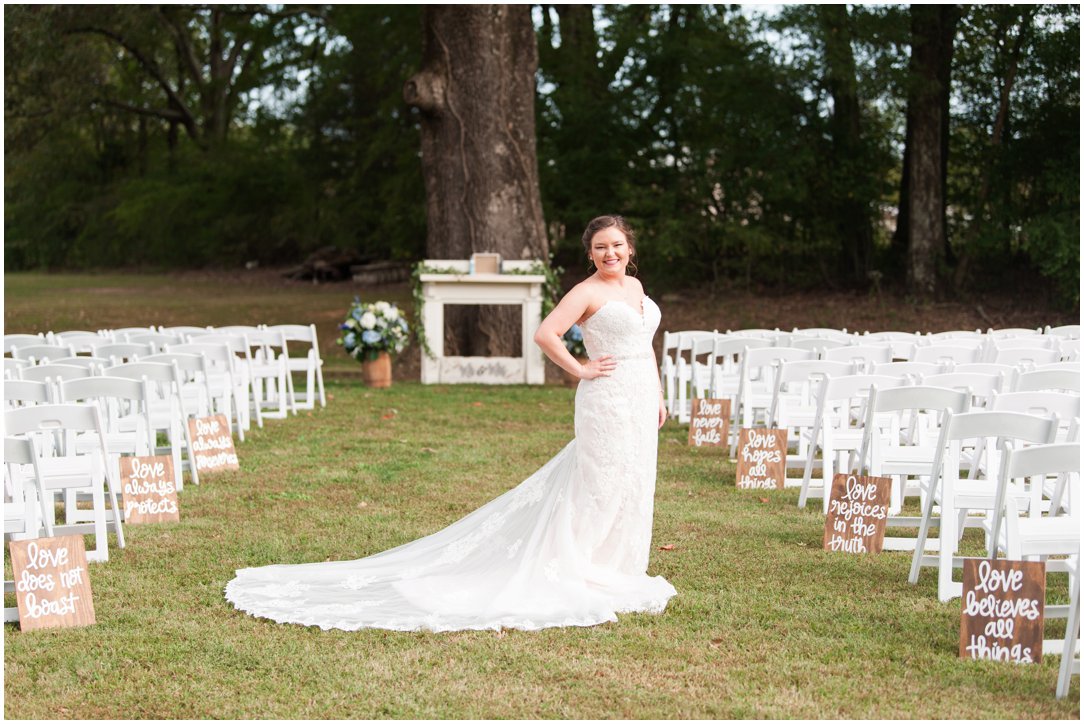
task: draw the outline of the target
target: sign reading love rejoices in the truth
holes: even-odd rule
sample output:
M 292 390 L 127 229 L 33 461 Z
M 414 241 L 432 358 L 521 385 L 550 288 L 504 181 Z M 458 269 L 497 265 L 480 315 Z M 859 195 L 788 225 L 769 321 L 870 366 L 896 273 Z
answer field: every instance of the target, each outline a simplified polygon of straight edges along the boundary
M 964 559 L 963 564 L 963 590 L 959 654 L 961 658 L 993 660 L 1020 663 L 1041 663 L 1045 596 L 1045 562 L 975 559 Z
M 175 522 L 180 520 L 176 483 L 172 456 L 124 457 L 120 459 L 122 490 L 122 502 L 125 523 L 133 524 L 167 522 Z
M 188 422 L 194 457 L 197 469 L 200 473 L 221 470 L 239 470 L 239 465 L 228 423 L 224 415 L 214 415 L 202 418 L 190 418 Z
M 24 541 L 13 541 L 9 544 L 21 630 L 82 626 L 95 624 L 95 617 L 90 582 L 88 577 L 85 544 L 82 536 L 62 536 Z
M 839 472 L 833 478 L 823 542 L 824 550 L 851 553 L 876 553 L 882 551 L 887 521 L 892 478 L 859 476 Z
M 721 447 L 729 444 L 729 421 L 731 410 L 731 401 L 727 399 L 693 399 L 692 404 L 692 415 L 690 421 L 688 440 L 688 445 L 694 447 Z
M 782 489 L 785 483 L 787 431 L 783 429 L 765 428 L 743 428 L 740 433 L 737 451 L 737 463 L 736 486 L 741 489 Z

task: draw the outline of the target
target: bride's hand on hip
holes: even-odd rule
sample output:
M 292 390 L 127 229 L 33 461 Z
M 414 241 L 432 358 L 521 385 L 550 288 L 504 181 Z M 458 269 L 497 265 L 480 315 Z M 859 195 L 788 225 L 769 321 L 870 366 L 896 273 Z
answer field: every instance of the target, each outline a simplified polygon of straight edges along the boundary
M 617 364 L 613 355 L 602 355 L 596 359 L 591 359 L 586 363 L 581 366 L 580 379 L 589 380 L 601 377 L 607 377 L 611 375 Z

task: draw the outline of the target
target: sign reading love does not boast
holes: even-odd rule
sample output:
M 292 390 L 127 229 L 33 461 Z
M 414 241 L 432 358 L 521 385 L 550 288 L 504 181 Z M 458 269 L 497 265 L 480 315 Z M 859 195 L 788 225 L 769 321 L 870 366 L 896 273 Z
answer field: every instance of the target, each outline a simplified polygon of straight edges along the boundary
M 84 540 L 82 536 L 62 536 L 24 541 L 13 541 L 9 544 L 21 630 L 86 626 L 96 623 L 90 583 L 88 575 Z
M 727 399 L 693 399 L 692 404 L 692 415 L 690 421 L 688 440 L 688 445 L 694 447 L 721 447 L 729 444 L 729 420 L 731 412 L 731 401 Z
M 736 486 L 740 489 L 783 489 L 786 469 L 787 431 L 783 429 L 765 428 L 743 428 L 740 432 L 737 450 L 737 463 Z
M 1037 562 L 978 559 L 964 559 L 963 564 L 963 590 L 959 654 L 961 658 L 1006 661 L 1021 663 L 1041 662 L 1046 579 L 1044 562 Z
M 122 501 L 125 523 L 132 524 L 167 522 L 176 522 L 180 520 L 176 481 L 171 455 L 161 456 L 123 457 L 120 462 L 122 482 Z
M 219 414 L 202 418 L 189 418 L 188 423 L 195 462 L 199 473 L 223 470 L 239 470 L 239 464 L 229 426 L 224 415 Z
M 891 487 L 891 477 L 871 477 L 842 473 L 837 473 L 833 478 L 823 540 L 823 550 L 851 553 L 879 553 L 883 549 Z

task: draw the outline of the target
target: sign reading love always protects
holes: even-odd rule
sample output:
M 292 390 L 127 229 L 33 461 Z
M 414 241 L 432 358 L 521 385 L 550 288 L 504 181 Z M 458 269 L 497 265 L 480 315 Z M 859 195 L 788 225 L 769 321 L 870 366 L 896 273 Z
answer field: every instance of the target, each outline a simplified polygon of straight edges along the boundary
M 838 472 L 833 478 L 823 540 L 824 550 L 852 553 L 877 553 L 882 551 L 887 521 L 892 478 L 860 476 Z
M 963 564 L 963 590 L 959 654 L 961 658 L 1007 661 L 1018 663 L 1041 663 L 1046 579 L 1044 562 L 977 559 L 964 559 Z
M 167 522 L 175 522 L 180 520 L 176 481 L 171 455 L 158 456 L 128 457 L 121 458 L 122 502 L 125 523 L 133 524 Z
M 219 414 L 202 418 L 189 418 L 188 423 L 193 454 L 198 472 L 212 472 L 220 470 L 239 470 L 239 464 L 229 426 L 224 415 Z
M 731 410 L 731 401 L 727 399 L 701 399 L 693 399 L 688 439 L 688 445 L 692 447 L 722 447 L 729 444 L 729 422 Z
M 62 536 L 50 538 L 41 538 L 25 541 L 13 541 L 9 544 L 21 630 L 83 626 L 95 624 L 95 617 L 90 582 L 88 577 L 85 544 L 82 536 Z
M 740 432 L 737 450 L 737 463 L 736 486 L 741 489 L 782 489 L 784 485 L 786 468 L 787 430 L 783 429 L 767 428 L 743 428 Z

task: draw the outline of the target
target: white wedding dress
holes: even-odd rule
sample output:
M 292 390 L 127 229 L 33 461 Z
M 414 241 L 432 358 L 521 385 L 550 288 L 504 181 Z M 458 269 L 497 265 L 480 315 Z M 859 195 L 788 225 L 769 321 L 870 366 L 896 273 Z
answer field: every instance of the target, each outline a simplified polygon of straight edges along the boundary
M 585 347 L 592 358 L 609 352 L 618 362 L 612 375 L 578 383 L 575 407 L 575 439 L 523 483 L 437 533 L 360 560 L 240 569 L 225 590 L 226 598 L 240 610 L 279 622 L 348 630 L 367 628 L 438 631 L 509 628 L 531 630 L 560 626 L 588 626 L 614 620 L 622 612 L 661 612 L 676 591 L 664 578 L 645 574 L 650 553 L 657 452 L 658 376 L 651 340 L 661 318 L 657 305 L 645 296 L 642 312 L 621 301 L 609 301 L 583 324 Z

